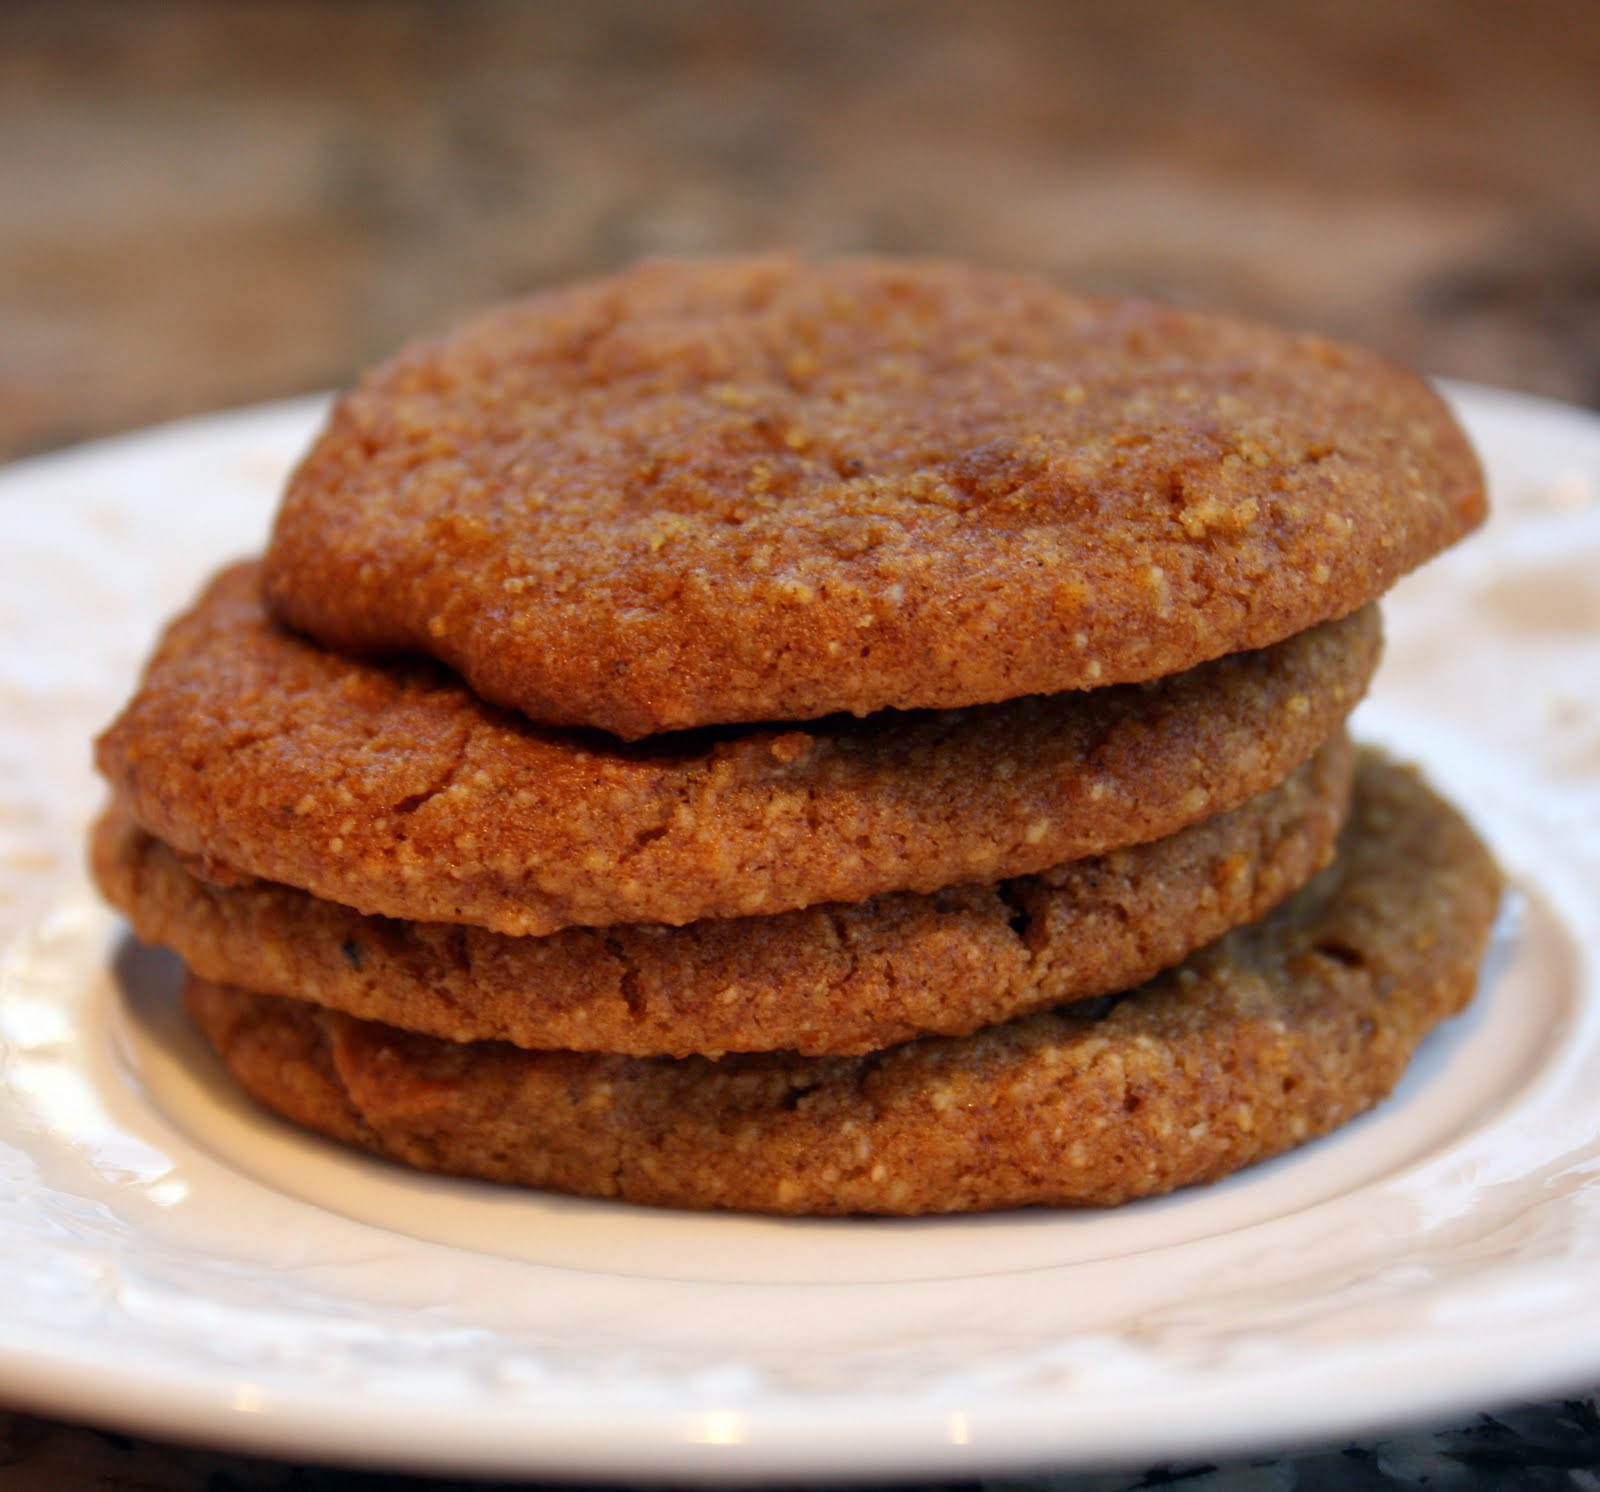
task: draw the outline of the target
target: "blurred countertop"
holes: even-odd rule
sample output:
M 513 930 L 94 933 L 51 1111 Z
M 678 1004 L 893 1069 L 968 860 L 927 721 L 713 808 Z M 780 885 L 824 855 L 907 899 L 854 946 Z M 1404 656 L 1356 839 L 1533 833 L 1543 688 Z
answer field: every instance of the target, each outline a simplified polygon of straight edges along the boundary
M 1137 292 L 1241 311 L 1366 342 L 1431 372 L 1600 406 L 1600 7 L 1587 0 L 1342 0 L 1339 4 L 1130 0 L 1120 4 L 866 0 L 650 4 L 643 0 L 239 0 L 5 1 L 0 33 L 0 461 L 165 419 L 346 383 L 366 364 L 484 303 L 651 255 L 772 247 L 948 254 L 1039 269 L 1087 290 Z M 1600 1426 L 1592 1397 L 1279 1460 L 989 1484 L 1055 1488 L 1600 1487 Z M 0 1411 L 0 1488 L 377 1490 L 424 1483 L 214 1455 Z
M 949 254 L 1041 269 L 1077 286 L 1223 306 L 1364 341 L 1430 372 L 1600 404 L 1600 9 L 1589 0 L 1395 0 L 1066 3 L 936 0 L 742 0 L 657 6 L 638 0 L 277 0 L 208 5 L 193 0 L 6 0 L 0 27 L 0 459 L 168 418 L 347 382 L 363 365 L 489 301 L 649 255 L 778 246 Z

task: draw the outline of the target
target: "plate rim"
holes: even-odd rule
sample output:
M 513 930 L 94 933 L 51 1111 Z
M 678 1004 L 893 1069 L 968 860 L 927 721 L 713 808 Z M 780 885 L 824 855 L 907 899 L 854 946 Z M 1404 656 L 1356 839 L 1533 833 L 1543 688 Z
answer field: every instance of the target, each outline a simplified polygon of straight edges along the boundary
M 354 1445 L 349 1407 L 327 1406 L 315 1388 L 298 1397 L 280 1392 L 252 1407 L 240 1407 L 238 1382 L 223 1385 L 161 1363 L 129 1380 L 130 1365 L 86 1354 L 81 1341 L 53 1342 L 31 1328 L 8 1322 L 0 1350 L 0 1389 L 17 1408 L 82 1416 L 86 1384 L 100 1385 L 89 1411 L 98 1423 L 262 1454 L 311 1454 L 326 1461 L 412 1470 L 625 1476 L 650 1480 L 771 1478 L 800 1481 L 835 1475 L 965 1474 L 1046 1466 L 1057 1472 L 1149 1463 L 1152 1444 L 1131 1444 L 1125 1432 L 1077 1422 L 1097 1410 L 1063 1405 L 1057 1391 L 1024 1391 L 1014 1406 L 963 1408 L 900 1399 L 901 1428 L 884 1436 L 884 1402 L 816 1400 L 748 1410 L 739 1443 L 686 1438 L 682 1412 L 630 1412 L 649 1426 L 643 1436 L 618 1437 L 614 1412 L 584 1424 L 565 1404 L 556 1416 L 507 1427 L 503 1403 L 476 1413 L 419 1414 L 396 1425 L 393 1401 L 375 1400 L 358 1422 L 389 1437 Z M 80 463 L 124 459 L 168 445 L 301 421 L 308 431 L 328 396 L 318 394 L 204 414 L 29 458 L 0 471 L 0 505 L 18 482 Z M 1403 1428 L 1463 1406 L 1461 1379 L 1425 1385 L 1397 1409 L 1372 1374 L 1363 1399 L 1360 1379 L 1332 1414 L 1324 1403 L 1273 1421 L 1271 1444 L 1285 1448 L 1333 1436 Z M 1561 1333 L 1528 1346 L 1513 1362 L 1482 1363 L 1474 1396 L 1484 1408 L 1563 1391 L 1583 1374 L 1600 1375 L 1600 1298 L 1598 1294 L 1584 1320 L 1596 1326 L 1589 1343 Z M 1194 1423 L 1166 1421 L 1156 1454 L 1167 1458 L 1260 1448 L 1262 1440 L 1223 1420 L 1200 1423 L 1207 1406 L 1199 1405 Z M 1449 383 L 1455 402 L 1527 418 L 1548 414 L 1586 424 L 1600 462 L 1600 418 L 1590 411 L 1515 392 Z M 441 1444 L 441 1429 L 459 1432 L 464 1419 L 472 1423 L 471 1445 Z M 820 1445 L 817 1404 L 826 1404 L 834 1439 Z M 612 1437 L 599 1458 L 593 1436 L 603 1427 Z

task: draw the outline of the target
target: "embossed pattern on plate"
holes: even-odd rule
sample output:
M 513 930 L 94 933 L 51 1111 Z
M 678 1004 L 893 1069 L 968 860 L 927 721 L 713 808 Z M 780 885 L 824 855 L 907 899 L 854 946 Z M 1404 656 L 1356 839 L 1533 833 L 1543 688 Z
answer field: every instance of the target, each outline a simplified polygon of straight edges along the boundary
M 129 945 L 83 881 L 81 835 L 99 800 L 85 744 L 123 697 L 154 630 L 219 560 L 260 546 L 279 480 L 319 409 L 311 400 L 170 427 L 0 472 L 0 617 L 17 643 L 0 655 L 0 1251 L 10 1287 L 0 1305 L 0 1395 L 13 1404 L 247 1448 L 427 1469 L 678 1478 L 818 1477 L 1140 1461 L 1345 1433 L 1576 1386 L 1600 1375 L 1600 1120 L 1600 586 L 1600 421 L 1583 413 L 1482 389 L 1453 391 L 1488 461 L 1498 506 L 1490 529 L 1402 585 L 1389 604 L 1390 656 L 1359 726 L 1428 770 L 1473 812 L 1516 882 L 1477 1008 L 1430 1041 L 1395 1099 L 1342 1134 L 1216 1187 L 1108 1214 L 1035 1213 L 917 1222 L 808 1223 L 656 1213 L 411 1176 L 293 1134 L 238 1101 L 172 1015 L 169 965 Z

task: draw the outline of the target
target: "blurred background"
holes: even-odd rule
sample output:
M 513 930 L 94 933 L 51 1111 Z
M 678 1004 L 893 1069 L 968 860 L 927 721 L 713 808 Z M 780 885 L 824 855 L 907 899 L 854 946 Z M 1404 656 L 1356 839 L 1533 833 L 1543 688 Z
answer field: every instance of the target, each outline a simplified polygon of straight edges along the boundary
M 550 0 L 0 0 L 0 461 L 161 420 L 342 384 L 407 339 L 441 330 L 480 304 L 652 255 L 773 247 L 937 253 L 1039 269 L 1092 291 L 1134 291 L 1246 312 L 1365 341 L 1429 371 L 1600 406 L 1600 2 L 1591 0 L 1130 0 Z M 1478 1421 L 1408 1448 L 1334 1449 L 1204 1486 L 1499 1486 L 1512 1465 L 1530 1486 L 1595 1484 L 1600 1400 Z M 0 1480 L 5 1487 L 375 1489 L 424 1484 L 220 1458 L 9 1414 L 0 1405 Z
M 696 0 L 255 0 L 2 0 L 0 41 L 0 459 L 172 417 L 344 383 L 364 364 L 486 302 L 651 255 L 779 246 L 944 253 L 1045 270 L 1073 284 L 1237 309 L 1366 341 L 1431 371 L 1600 404 L 1600 6 L 1590 0 L 1339 0 L 1133 0 L 1095 5 L 1015 0 Z

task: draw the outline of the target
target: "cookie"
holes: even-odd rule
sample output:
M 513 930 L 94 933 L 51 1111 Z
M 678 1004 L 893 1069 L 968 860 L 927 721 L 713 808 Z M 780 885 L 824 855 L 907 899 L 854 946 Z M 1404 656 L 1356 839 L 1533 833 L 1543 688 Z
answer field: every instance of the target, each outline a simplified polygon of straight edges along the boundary
M 339 651 L 430 653 L 460 672 L 479 694 L 549 724 L 596 726 L 629 739 L 690 726 L 973 704 L 1166 676 L 1227 653 L 1259 648 L 1360 607 L 1483 517 L 1483 478 L 1464 436 L 1427 383 L 1366 352 L 1225 317 L 1074 296 L 1036 279 L 945 264 L 857 259 L 819 265 L 776 259 L 650 264 L 613 279 L 548 293 L 484 316 L 451 337 L 406 351 L 343 398 L 288 487 L 266 559 L 267 596 L 279 616 Z
M 188 872 L 181 857 L 137 828 L 116 806 L 102 819 L 92 847 L 96 879 L 141 938 L 170 947 L 199 976 L 261 992 L 292 996 L 413 1031 L 457 1041 L 503 1039 L 520 1046 L 658 1056 L 792 1049 L 810 1055 L 860 1053 L 928 1033 L 961 1034 L 1026 1011 L 1121 989 L 1145 979 L 1241 922 L 1259 917 L 1326 863 L 1346 810 L 1353 754 L 1342 734 L 1283 784 L 1220 816 L 1149 844 L 1067 864 L 1037 876 L 928 894 L 892 893 L 860 904 L 833 904 L 765 917 L 703 921 L 677 928 L 629 925 L 519 939 L 474 928 L 378 919 L 270 882 L 218 887 Z
M 1371 611 L 1151 684 L 1015 701 L 977 709 L 662 738 L 630 747 L 603 735 L 554 732 L 484 704 L 439 669 L 356 663 L 283 632 L 264 615 L 252 567 L 227 572 L 162 641 L 136 697 L 98 745 L 100 766 L 141 827 L 219 874 L 246 872 L 370 913 L 536 936 L 572 924 L 679 923 L 1009 877 L 1163 835 L 1232 807 L 1281 780 L 1328 738 L 1364 692 L 1379 650 L 1379 622 Z
M 1132 994 L 1039 1013 L 959 1038 L 931 1037 L 860 1057 L 741 1056 L 674 1059 L 529 1052 L 503 1043 L 443 1043 L 297 1001 L 191 980 L 186 998 L 193 1016 L 236 1079 L 260 1102 L 301 1124 L 415 1167 L 645 1203 L 799 1214 L 952 1212 L 1035 1204 L 1111 1204 L 1217 1178 L 1335 1128 L 1389 1093 L 1425 1032 L 1468 1002 L 1498 902 L 1499 873 L 1469 828 L 1413 775 L 1373 758 L 1363 762 L 1339 859 L 1264 921 L 1234 931 Z

